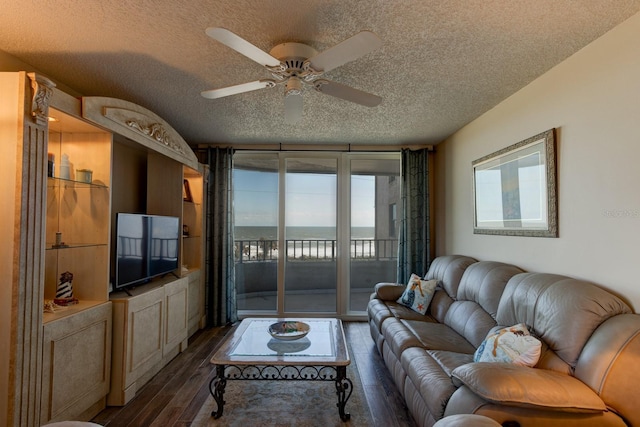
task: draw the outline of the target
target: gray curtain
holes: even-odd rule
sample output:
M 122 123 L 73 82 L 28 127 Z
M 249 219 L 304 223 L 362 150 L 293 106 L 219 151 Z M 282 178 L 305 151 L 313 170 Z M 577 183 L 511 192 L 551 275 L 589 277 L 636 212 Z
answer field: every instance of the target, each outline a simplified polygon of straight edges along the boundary
M 233 254 L 234 241 L 233 235 L 232 196 L 232 168 L 233 150 L 229 148 L 209 148 L 206 153 L 207 161 L 210 170 L 207 191 L 205 265 L 207 326 L 220 326 L 234 323 L 238 320 L 237 315 L 235 277 Z
M 406 283 L 413 272 L 423 277 L 426 273 L 431 261 L 430 244 L 430 223 L 429 210 L 430 206 L 429 195 L 429 153 L 427 149 L 412 151 L 408 149 L 402 149 L 402 182 L 401 191 L 402 213 L 400 224 L 398 254 L 398 264 L 397 283 Z

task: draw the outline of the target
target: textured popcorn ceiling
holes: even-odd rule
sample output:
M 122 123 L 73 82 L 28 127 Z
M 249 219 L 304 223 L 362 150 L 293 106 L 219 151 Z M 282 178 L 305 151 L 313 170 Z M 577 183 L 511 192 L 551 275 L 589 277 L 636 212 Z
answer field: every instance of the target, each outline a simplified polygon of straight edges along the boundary
M 123 98 L 150 109 L 168 121 L 190 144 L 209 143 L 435 144 L 491 108 L 569 56 L 640 10 L 640 0 L 335 0 L 220 0 L 63 0 L 0 0 L 0 48 L 81 94 Z M 261 66 L 204 35 L 206 27 L 224 26 L 267 52 L 278 43 L 290 41 L 308 43 L 320 52 L 364 29 L 373 30 L 383 41 L 383 48 L 325 74 L 327 78 L 383 97 L 381 106 L 369 108 L 318 93 L 307 86 L 304 92 L 304 117 L 298 125 L 284 124 L 282 87 L 277 87 L 214 100 L 201 98 L 201 91 L 270 77 Z

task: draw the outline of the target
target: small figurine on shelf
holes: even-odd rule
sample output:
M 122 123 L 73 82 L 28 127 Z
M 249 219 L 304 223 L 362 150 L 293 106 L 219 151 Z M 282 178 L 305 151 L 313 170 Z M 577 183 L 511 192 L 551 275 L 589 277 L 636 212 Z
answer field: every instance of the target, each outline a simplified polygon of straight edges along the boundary
M 60 232 L 56 232 L 55 242 L 52 246 L 53 249 L 57 249 L 68 248 L 68 245 L 63 242 L 62 239 L 62 233 Z
M 66 271 L 60 275 L 60 282 L 57 287 L 56 296 L 54 303 L 61 306 L 66 306 L 73 305 L 78 303 L 77 299 L 73 297 L 73 285 L 72 287 L 73 274 L 68 271 Z
M 61 307 L 54 303 L 53 301 L 49 300 L 45 300 L 44 304 L 44 308 L 43 312 L 46 313 L 55 313 L 56 311 L 57 310 L 61 308 Z

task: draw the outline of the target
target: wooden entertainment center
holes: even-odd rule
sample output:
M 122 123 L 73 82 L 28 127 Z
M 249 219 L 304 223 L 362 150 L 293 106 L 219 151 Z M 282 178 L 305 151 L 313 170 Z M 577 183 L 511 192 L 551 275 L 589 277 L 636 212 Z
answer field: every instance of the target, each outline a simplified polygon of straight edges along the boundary
M 14 164 L 0 172 L 0 177 L 16 201 L 12 211 L 3 207 L 1 231 L 11 238 L 2 265 L 11 276 L 11 286 L 0 291 L 0 317 L 5 331 L 0 333 L 0 366 L 0 389 L 6 389 L 0 403 L 0 412 L 5 410 L 12 425 L 37 425 L 60 420 L 88 420 L 108 405 L 122 405 L 128 402 L 142 385 L 187 346 L 188 336 L 204 325 L 203 226 L 207 171 L 181 136 L 158 115 L 140 106 L 118 99 L 99 97 L 75 98 L 55 88 L 51 81 L 33 73 L 0 73 L 0 136 L 3 140 L 0 153 Z M 112 290 L 115 222 L 118 211 L 179 217 L 181 234 L 177 270 L 127 291 Z M 43 312 L 44 303 L 54 300 L 62 273 L 72 272 L 73 296 L 79 303 Z

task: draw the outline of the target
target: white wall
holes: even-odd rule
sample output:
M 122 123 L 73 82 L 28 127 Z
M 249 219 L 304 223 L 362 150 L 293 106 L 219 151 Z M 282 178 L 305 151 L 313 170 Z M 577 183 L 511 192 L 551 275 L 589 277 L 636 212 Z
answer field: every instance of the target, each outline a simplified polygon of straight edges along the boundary
M 437 202 L 440 206 L 437 212 L 437 254 L 468 254 L 481 260 L 494 260 L 512 263 L 528 271 L 557 273 L 592 281 L 621 295 L 637 312 L 640 308 L 640 277 L 636 268 L 640 263 L 640 47 L 640 14 L 637 14 L 560 64 L 535 81 L 456 133 L 437 147 Z M 532 238 L 478 235 L 473 234 L 472 176 L 471 161 L 551 128 L 557 128 L 558 160 L 559 238 Z

